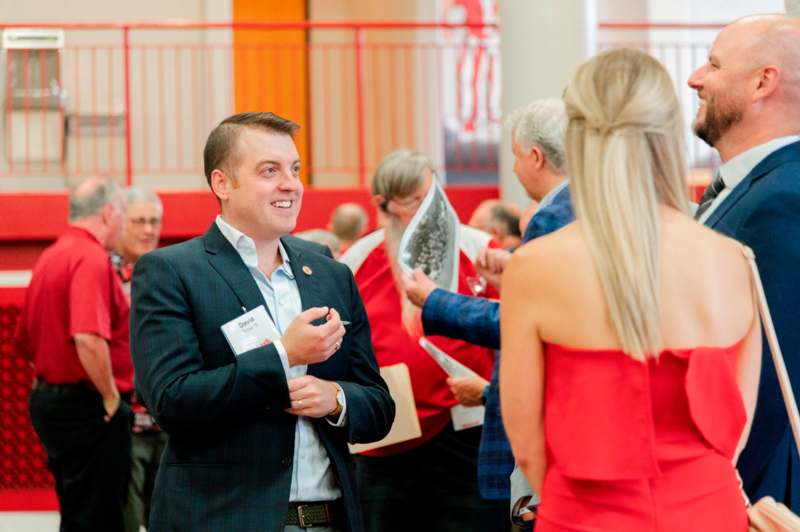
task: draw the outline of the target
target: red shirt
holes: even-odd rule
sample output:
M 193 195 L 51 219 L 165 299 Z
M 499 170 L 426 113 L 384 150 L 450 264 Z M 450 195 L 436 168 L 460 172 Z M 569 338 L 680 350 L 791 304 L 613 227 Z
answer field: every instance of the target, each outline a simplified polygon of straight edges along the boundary
M 442 430 L 451 420 L 450 409 L 458 403 L 446 383 L 447 375 L 426 351 L 418 343 L 418 338 L 412 338 L 402 325 L 400 297 L 386 253 L 385 247 L 382 242 L 368 253 L 355 272 L 355 279 L 369 319 L 375 356 L 381 367 L 403 362 L 408 366 L 419 420 L 422 432 L 421 438 L 363 453 L 372 456 L 392 455 L 418 446 L 432 438 Z M 495 359 L 493 350 L 441 336 L 430 336 L 429 340 L 450 355 L 489 381 Z M 462 250 L 460 254 L 458 292 L 464 294 L 471 294 L 465 279 L 469 276 L 477 275 L 473 263 Z
M 26 302 L 18 324 L 16 344 L 18 349 L 33 362 L 37 378 L 52 384 L 91 382 L 78 357 L 73 338 L 77 333 L 93 333 L 108 341 L 113 375 L 118 389 L 122 394 L 133 390 L 133 370 L 129 347 L 129 304 L 104 248 L 92 234 L 81 228 L 69 227 L 59 239 L 44 251 L 34 267 L 30 284 L 26 292 Z

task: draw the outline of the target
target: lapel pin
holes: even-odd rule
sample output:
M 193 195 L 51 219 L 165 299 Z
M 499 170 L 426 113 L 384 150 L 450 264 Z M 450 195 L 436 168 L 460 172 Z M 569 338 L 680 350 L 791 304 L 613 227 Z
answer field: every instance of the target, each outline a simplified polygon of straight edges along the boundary
M 307 275 L 312 275 L 312 270 L 309 266 L 305 265 L 302 266 L 302 271 Z

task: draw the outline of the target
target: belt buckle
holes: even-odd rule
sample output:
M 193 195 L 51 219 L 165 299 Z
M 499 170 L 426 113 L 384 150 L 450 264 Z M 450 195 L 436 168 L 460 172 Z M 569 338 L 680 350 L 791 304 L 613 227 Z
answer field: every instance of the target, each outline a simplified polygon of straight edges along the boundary
M 296 510 L 297 510 L 299 526 L 302 528 L 307 528 L 312 525 L 310 525 L 306 524 L 305 519 L 304 510 L 306 505 L 298 505 Z

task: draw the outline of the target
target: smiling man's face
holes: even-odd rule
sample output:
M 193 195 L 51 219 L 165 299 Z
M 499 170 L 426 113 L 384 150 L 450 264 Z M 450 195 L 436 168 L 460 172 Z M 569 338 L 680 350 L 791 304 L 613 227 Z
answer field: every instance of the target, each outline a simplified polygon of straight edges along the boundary
M 294 230 L 299 212 L 303 193 L 303 185 L 300 179 L 300 163 L 298 151 L 290 135 L 253 127 L 244 127 L 239 134 L 226 185 L 220 198 L 222 202 L 222 214 L 227 221 L 255 240 L 266 241 L 278 239 Z
M 751 35 L 743 34 L 744 27 L 734 24 L 722 30 L 716 39 L 709 54 L 708 61 L 694 72 L 688 81 L 689 86 L 698 93 L 699 105 L 693 125 L 694 133 L 711 146 L 716 146 L 731 128 L 741 121 L 747 109 L 748 99 L 747 95 L 754 68 L 748 63 L 748 51 L 751 47 Z

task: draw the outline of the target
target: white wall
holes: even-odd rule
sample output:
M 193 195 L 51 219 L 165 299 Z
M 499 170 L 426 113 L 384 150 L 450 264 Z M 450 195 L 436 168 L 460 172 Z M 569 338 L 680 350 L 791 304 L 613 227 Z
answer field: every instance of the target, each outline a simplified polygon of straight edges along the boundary
M 503 114 L 507 116 L 513 110 L 534 100 L 542 98 L 560 97 L 570 78 L 574 69 L 594 53 L 596 22 L 595 4 L 593 0 L 568 0 L 533 2 L 526 0 L 507 0 L 501 3 L 501 24 L 502 76 L 503 83 L 502 104 Z M 500 174 L 501 194 L 503 199 L 523 205 L 528 202 L 524 191 L 513 173 L 513 156 L 511 150 L 510 134 L 506 132 L 502 137 L 500 157 Z

